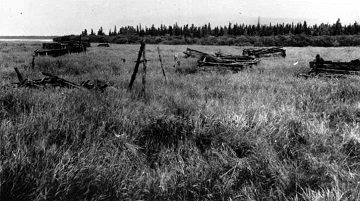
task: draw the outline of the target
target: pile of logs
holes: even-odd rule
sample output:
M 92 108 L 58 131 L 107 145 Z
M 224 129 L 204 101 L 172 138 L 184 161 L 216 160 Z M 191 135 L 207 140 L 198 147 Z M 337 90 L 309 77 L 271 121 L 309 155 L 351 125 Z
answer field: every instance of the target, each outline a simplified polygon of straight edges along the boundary
M 309 62 L 311 70 L 306 74 L 300 74 L 300 76 L 306 77 L 317 76 L 332 77 L 336 76 L 353 75 L 360 75 L 360 61 L 359 59 L 353 60 L 349 62 L 337 62 L 324 60 L 318 53 L 314 61 Z
M 18 79 L 19 82 L 12 84 L 16 84 L 19 87 L 35 88 L 39 89 L 40 88 L 45 88 L 49 86 L 54 87 L 78 88 L 80 88 L 98 90 L 102 92 L 106 89 L 108 85 L 103 81 L 97 79 L 92 81 L 88 80 L 83 82 L 80 83 L 82 84 L 77 84 L 64 79 L 46 72 L 42 72 L 43 75 L 46 76 L 45 78 L 32 80 L 30 79 L 24 79 L 22 75 L 16 67 L 15 71 L 17 75 Z
M 197 62 L 198 66 L 200 67 L 199 70 L 227 70 L 225 69 L 230 70 L 236 72 L 244 69 L 244 68 L 250 64 L 247 64 L 242 62 L 238 62 L 231 60 L 225 60 L 215 57 L 208 55 L 202 55 Z M 206 68 L 210 66 L 219 67 L 219 68 Z M 228 67 L 226 68 L 220 68 L 221 67 Z
M 286 57 L 286 50 L 280 47 L 271 47 L 269 48 L 254 48 L 244 49 L 243 51 L 243 55 L 250 56 L 255 56 L 256 58 L 265 57 L 279 56 Z
M 259 63 L 260 61 L 260 60 L 255 58 L 251 56 L 239 55 L 225 55 L 220 52 L 216 52 L 218 53 L 215 53 L 216 57 L 221 59 L 223 60 L 239 62 L 250 65 L 255 65 Z
M 220 53 L 215 53 L 215 55 L 188 48 L 187 49 L 184 53 L 186 58 L 189 57 L 199 57 L 197 64 L 199 68 L 197 69 L 206 71 L 221 70 L 229 70 L 237 72 L 238 71 L 242 70 L 247 67 L 251 67 L 251 66 L 256 64 L 260 61 L 259 60 L 254 58 L 254 57 L 249 56 L 235 55 L 224 55 Z

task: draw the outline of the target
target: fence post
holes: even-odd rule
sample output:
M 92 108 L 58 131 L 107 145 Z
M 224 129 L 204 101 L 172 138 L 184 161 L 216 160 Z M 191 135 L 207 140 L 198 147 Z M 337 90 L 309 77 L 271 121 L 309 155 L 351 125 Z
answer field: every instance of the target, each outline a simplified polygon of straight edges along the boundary
M 128 86 L 129 90 L 131 90 L 136 77 L 136 75 L 138 71 L 139 66 L 141 61 L 141 57 L 143 52 L 145 48 L 145 42 L 141 42 L 141 46 L 139 51 L 138 56 L 134 70 L 133 74 L 132 74 L 130 82 Z
M 142 91 L 145 95 L 146 80 L 146 62 L 147 64 L 146 55 L 146 50 L 144 45 L 143 54 L 143 62 L 142 60 L 143 64 L 143 70 L 142 83 L 143 87 L 142 85 Z
M 162 70 L 165 80 L 165 83 L 167 83 L 167 80 L 165 72 L 163 65 L 160 51 L 160 47 L 157 47 L 159 58 Z
M 32 61 L 31 64 L 31 68 L 34 69 L 35 65 L 35 59 L 36 55 L 33 55 Z

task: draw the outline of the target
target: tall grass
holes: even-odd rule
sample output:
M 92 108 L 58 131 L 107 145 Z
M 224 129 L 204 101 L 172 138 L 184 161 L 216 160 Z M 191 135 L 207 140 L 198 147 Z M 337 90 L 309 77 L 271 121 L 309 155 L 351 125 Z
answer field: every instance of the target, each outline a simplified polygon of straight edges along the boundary
M 147 45 L 148 73 L 146 91 L 142 95 L 140 74 L 132 91 L 128 91 L 127 87 L 139 46 L 135 45 L 113 45 L 109 48 L 91 47 L 87 53 L 74 54 L 56 58 L 48 57 L 37 57 L 34 70 L 27 67 L 31 59 L 33 44 L 18 45 L 9 43 L 0 53 L 6 64 L 1 66 L 0 116 L 1 120 L 0 135 L 0 200 L 231 200 L 360 200 L 359 190 L 360 148 L 360 122 L 359 78 L 353 77 L 346 79 L 299 79 L 295 74 L 308 71 L 308 62 L 319 52 L 323 57 L 348 61 L 356 58 L 359 52 L 353 48 L 287 48 L 287 58 L 267 58 L 252 69 L 235 74 L 231 73 L 202 72 L 188 73 L 173 68 L 173 56 L 185 50 L 186 46 L 161 46 L 168 82 L 164 82 L 155 46 Z M 12 68 L 24 65 L 20 70 L 27 78 L 40 78 L 42 70 L 76 82 L 93 78 L 105 80 L 111 87 L 103 93 L 74 89 L 50 88 L 42 90 L 14 88 L 8 85 L 17 80 Z M 209 46 L 197 46 L 192 48 L 207 52 L 221 51 L 230 54 L 241 54 L 241 47 Z M 189 68 L 194 65 L 194 61 L 182 59 L 182 68 Z M 126 63 L 122 62 L 121 58 L 126 58 Z

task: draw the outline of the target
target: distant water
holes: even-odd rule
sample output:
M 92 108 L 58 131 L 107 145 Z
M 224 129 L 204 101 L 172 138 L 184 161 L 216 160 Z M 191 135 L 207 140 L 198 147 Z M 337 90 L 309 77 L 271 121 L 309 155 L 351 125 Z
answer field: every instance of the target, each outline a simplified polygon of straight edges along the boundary
M 13 38 L 9 39 L 4 39 L 0 38 L 0 41 L 7 42 L 51 42 L 54 40 L 50 39 L 17 39 Z

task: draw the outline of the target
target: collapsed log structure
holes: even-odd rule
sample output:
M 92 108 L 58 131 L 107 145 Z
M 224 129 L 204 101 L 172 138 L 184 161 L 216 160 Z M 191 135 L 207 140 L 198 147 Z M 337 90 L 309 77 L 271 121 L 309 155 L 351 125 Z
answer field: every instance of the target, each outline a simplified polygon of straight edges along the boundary
M 24 79 L 23 77 L 17 68 L 14 69 L 17 75 L 18 79 L 19 82 L 15 83 L 12 83 L 17 85 L 17 87 L 35 88 L 39 89 L 40 88 L 45 88 L 49 86 L 54 87 L 78 88 L 80 88 L 98 90 L 102 92 L 106 89 L 108 85 L 103 81 L 97 79 L 92 81 L 89 80 L 81 82 L 81 84 L 77 84 L 64 79 L 46 72 L 42 72 L 43 75 L 46 76 L 45 78 L 32 80 L 30 79 Z
M 44 48 L 42 49 L 38 49 L 34 51 L 35 56 L 51 56 L 55 57 L 60 56 L 67 54 L 83 52 L 86 51 L 86 46 L 80 43 L 81 42 L 76 42 L 74 43 L 44 43 L 42 47 Z
M 360 61 L 359 59 L 353 60 L 349 62 L 337 62 L 326 60 L 320 57 L 319 53 L 316 57 L 314 61 L 309 62 L 309 63 L 311 70 L 306 74 L 300 74 L 300 76 L 307 77 L 317 76 L 332 77 L 341 77 L 345 75 L 360 75 Z
M 256 65 L 259 61 L 260 60 L 254 58 L 254 57 L 249 56 L 233 55 L 224 55 L 220 53 L 215 53 L 215 55 L 210 54 L 196 50 L 188 48 L 187 49 L 184 53 L 186 58 L 190 57 L 194 57 L 198 56 L 199 58 L 197 62 L 199 68 L 197 69 L 206 71 L 221 70 L 230 70 L 236 72 L 242 70 L 247 67 L 251 67 L 252 65 Z
M 267 57 L 279 56 L 286 57 L 286 50 L 280 47 L 271 47 L 269 48 L 254 48 L 244 49 L 243 51 L 243 55 L 250 56 L 255 56 L 256 58 Z
M 51 56 L 55 57 L 73 53 L 86 52 L 87 47 L 90 47 L 90 42 L 88 39 L 84 39 L 80 36 L 77 37 L 73 36 L 72 37 L 68 36 L 63 36 L 65 37 L 55 38 L 52 40 L 55 42 L 49 43 L 43 43 L 42 45 L 42 49 L 39 50 L 39 49 L 34 52 L 36 57 L 37 56 Z

